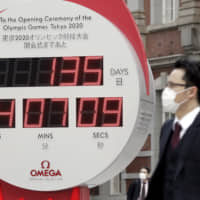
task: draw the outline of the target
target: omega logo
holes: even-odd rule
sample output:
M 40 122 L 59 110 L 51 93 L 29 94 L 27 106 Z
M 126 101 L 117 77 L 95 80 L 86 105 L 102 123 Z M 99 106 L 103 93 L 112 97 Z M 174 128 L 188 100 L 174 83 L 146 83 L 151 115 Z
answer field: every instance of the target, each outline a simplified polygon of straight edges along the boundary
M 46 168 L 47 169 L 51 168 L 50 167 L 50 162 L 47 160 L 45 160 L 41 162 L 41 168 L 44 169 Z
M 38 176 L 42 177 L 46 177 L 50 176 L 50 177 L 54 176 L 52 177 L 58 176 L 62 176 L 62 175 L 59 169 L 55 170 L 56 169 L 51 169 L 50 166 L 50 161 L 46 160 L 43 160 L 41 163 L 41 169 L 33 169 L 30 171 L 30 175 L 33 177 L 38 177 Z

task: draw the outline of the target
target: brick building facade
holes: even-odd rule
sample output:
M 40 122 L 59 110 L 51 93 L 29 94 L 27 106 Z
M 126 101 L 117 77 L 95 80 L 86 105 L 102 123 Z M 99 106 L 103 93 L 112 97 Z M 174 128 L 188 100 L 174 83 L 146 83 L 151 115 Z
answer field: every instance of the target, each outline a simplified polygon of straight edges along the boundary
M 102 185 L 95 189 L 91 190 L 91 200 L 126 200 L 126 192 L 129 185 L 133 179 L 138 177 L 138 171 L 143 166 L 149 167 L 152 171 L 154 170 L 158 160 L 159 149 L 158 149 L 160 129 L 163 122 L 170 117 L 171 113 L 163 113 L 161 105 L 161 93 L 166 84 L 167 74 L 170 72 L 175 61 L 185 55 L 189 54 L 200 55 L 200 0 L 125 0 L 136 21 L 140 30 L 148 59 L 151 66 L 155 82 L 156 96 L 156 104 L 154 124 L 152 129 L 150 132 L 145 144 L 135 159 L 123 172 L 107 183 Z

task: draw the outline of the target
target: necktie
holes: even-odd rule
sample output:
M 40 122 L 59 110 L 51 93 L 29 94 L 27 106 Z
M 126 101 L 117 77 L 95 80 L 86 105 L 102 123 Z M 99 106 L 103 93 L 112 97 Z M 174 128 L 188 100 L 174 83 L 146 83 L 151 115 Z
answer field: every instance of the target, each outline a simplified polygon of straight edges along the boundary
M 145 198 L 145 182 L 143 182 L 142 187 L 141 200 L 144 200 Z
M 181 125 L 177 122 L 176 121 L 175 128 L 175 129 L 172 136 L 171 143 L 172 148 L 175 148 L 178 143 L 180 139 L 180 133 L 182 129 Z

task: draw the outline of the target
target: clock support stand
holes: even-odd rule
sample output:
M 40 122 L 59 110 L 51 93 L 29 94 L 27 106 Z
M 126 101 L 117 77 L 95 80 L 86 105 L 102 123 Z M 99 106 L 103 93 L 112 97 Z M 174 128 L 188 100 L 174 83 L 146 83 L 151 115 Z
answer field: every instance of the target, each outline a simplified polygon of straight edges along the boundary
M 0 200 L 89 200 L 89 190 L 87 186 L 76 187 L 69 189 L 58 191 L 45 192 L 43 191 L 35 191 L 22 189 L 9 184 L 2 181 L 0 181 Z

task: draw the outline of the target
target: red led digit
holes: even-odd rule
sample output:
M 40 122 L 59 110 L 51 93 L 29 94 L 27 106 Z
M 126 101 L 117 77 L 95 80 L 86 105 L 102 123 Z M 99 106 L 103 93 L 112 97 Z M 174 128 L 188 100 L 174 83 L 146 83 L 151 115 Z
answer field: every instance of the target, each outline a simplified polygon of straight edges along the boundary
M 8 116 L 9 117 L 8 124 L 9 127 L 13 127 L 14 113 L 15 106 L 15 102 L 16 101 L 12 100 L 10 102 L 10 110 L 8 111 L 2 111 L 0 112 L 0 116 Z M 3 101 L 1 102 L 0 102 L 1 107 L 0 105 L 0 111 L 2 106 L 2 110 L 3 108 L 3 104 L 1 105 L 1 103 L 7 102 L 5 101 Z M 7 126 L 6 123 L 5 125 Z
M 12 127 L 13 121 L 14 111 L 15 103 L 13 99 L 11 103 L 11 108 L 10 112 L 9 116 L 10 115 L 9 123 L 9 127 Z
M 102 126 L 106 126 L 108 127 L 113 126 L 111 127 L 116 127 L 120 126 L 122 107 L 122 98 L 120 97 L 108 97 L 110 98 L 105 98 L 104 100 L 103 107 L 104 123 L 102 123 Z M 110 104 L 110 107 L 112 107 L 113 102 L 115 105 L 117 101 L 117 107 L 115 106 L 113 110 L 113 108 L 108 108 L 108 104 Z M 112 120 L 112 116 L 114 116 L 115 115 L 114 122 L 111 123 L 110 120 Z M 108 119 L 106 124 L 106 115 L 110 117 Z
M 67 119 L 68 107 L 68 99 L 64 98 L 62 99 L 58 99 L 54 98 L 56 99 L 52 99 L 52 102 L 64 102 L 64 107 L 62 119 L 62 126 L 65 127 L 67 123 Z
M 78 79 L 78 74 L 80 62 L 80 58 L 78 57 L 63 57 L 63 68 L 65 68 L 65 66 L 66 64 L 68 69 L 63 69 L 61 71 L 61 81 L 59 85 L 64 86 L 70 86 L 77 85 Z M 75 61 L 75 62 L 74 66 L 72 65 L 73 61 Z M 71 76 L 72 81 L 69 81 L 70 76 Z
M 45 99 L 27 99 L 26 104 L 25 111 L 24 126 L 26 128 L 38 128 L 42 127 L 43 118 L 44 112 Z M 30 113 L 31 114 L 33 114 L 33 112 L 30 112 L 30 107 L 32 103 L 36 103 L 36 102 L 40 103 L 40 108 L 39 112 L 35 112 L 36 115 L 39 115 L 37 122 L 38 121 L 37 123 L 29 122 Z
M 89 65 L 89 61 L 99 61 L 100 63 L 103 62 L 102 58 L 103 58 L 102 56 L 98 56 L 94 57 L 96 56 L 90 57 L 92 56 L 88 56 L 85 58 L 84 69 L 84 75 L 85 79 L 83 83 L 83 85 L 101 85 L 102 77 L 102 68 L 99 67 L 101 67 L 99 63 L 99 66 L 95 66 Z M 86 77 L 89 75 L 93 77 L 91 79 L 89 82 Z
M 50 81 L 50 85 L 54 85 L 55 76 L 56 62 L 57 61 L 55 57 L 52 62 L 52 69 Z
M 95 127 L 96 125 L 97 116 L 99 100 L 98 98 L 80 98 L 78 114 L 78 127 Z

